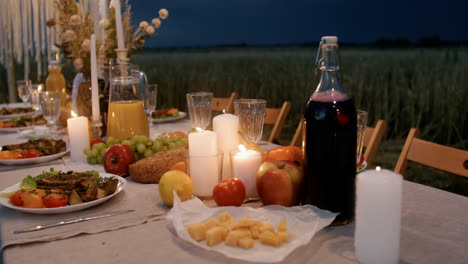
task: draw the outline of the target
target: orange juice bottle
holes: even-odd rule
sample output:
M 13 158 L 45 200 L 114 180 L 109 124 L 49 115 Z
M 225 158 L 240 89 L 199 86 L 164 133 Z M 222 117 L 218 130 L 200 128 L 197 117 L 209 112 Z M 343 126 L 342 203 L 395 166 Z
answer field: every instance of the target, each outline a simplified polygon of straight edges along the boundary
M 58 61 L 56 60 L 51 60 L 50 62 L 49 60 L 48 71 L 49 73 L 45 81 L 46 89 L 48 91 L 60 91 L 62 92 L 61 99 L 61 105 L 62 107 L 66 105 L 66 84 L 65 79 L 62 73 L 61 72 L 61 68 Z
M 108 109 L 107 134 L 108 138 L 110 136 L 120 140 L 131 138 L 135 135 L 144 135 L 149 137 L 149 127 L 147 118 L 146 114 L 144 110 L 143 101 L 132 100 L 130 101 L 124 101 L 110 102 Z

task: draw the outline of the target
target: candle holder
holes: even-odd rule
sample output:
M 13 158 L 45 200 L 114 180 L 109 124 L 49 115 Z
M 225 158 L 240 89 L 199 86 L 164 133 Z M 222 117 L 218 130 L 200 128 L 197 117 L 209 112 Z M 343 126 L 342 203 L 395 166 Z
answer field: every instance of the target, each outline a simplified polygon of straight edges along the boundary
M 93 138 L 101 138 L 102 134 L 102 127 L 103 125 L 101 121 L 101 117 L 98 117 L 97 120 L 93 118 L 92 119 L 91 125 L 92 129 Z
M 116 55 L 117 55 L 117 59 L 118 63 L 122 65 L 127 64 L 129 63 L 129 59 L 127 55 L 128 55 L 128 49 L 115 49 Z

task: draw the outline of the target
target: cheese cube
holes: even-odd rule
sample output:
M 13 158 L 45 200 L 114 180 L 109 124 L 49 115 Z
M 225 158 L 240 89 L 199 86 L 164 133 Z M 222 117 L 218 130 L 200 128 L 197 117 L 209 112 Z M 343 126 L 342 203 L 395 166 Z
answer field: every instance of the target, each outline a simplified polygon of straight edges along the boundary
M 246 249 L 252 248 L 253 247 L 255 242 L 254 241 L 253 239 L 248 237 L 244 237 L 244 238 L 239 239 L 238 244 L 239 247 Z
M 282 243 L 282 241 L 280 237 L 274 233 L 270 231 L 264 231 L 266 232 L 262 232 L 259 237 L 261 243 L 264 244 L 277 247 L 281 245 Z
M 193 239 L 197 241 L 200 241 L 205 239 L 206 227 L 203 223 L 198 222 L 190 225 L 188 225 L 187 230 L 189 234 L 192 238 Z
M 217 226 L 219 227 L 216 227 L 212 228 L 206 232 L 206 239 L 207 243 L 209 246 L 213 246 L 223 241 L 226 237 L 228 233 L 228 231 L 226 228 Z
M 205 223 L 206 229 L 207 231 L 216 226 L 220 223 L 219 220 L 218 220 L 214 218 L 209 218 Z
M 283 220 L 278 226 L 277 231 L 279 232 L 283 232 L 287 231 L 287 225 L 286 220 Z

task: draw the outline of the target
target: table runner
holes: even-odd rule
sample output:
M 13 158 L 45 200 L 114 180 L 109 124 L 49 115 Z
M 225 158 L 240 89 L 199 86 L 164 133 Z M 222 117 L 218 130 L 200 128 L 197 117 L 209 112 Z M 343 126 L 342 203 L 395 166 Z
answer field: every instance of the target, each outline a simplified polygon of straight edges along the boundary
M 126 188 L 120 193 L 106 202 L 91 208 L 71 213 L 51 215 L 37 215 L 25 213 L 1 206 L 0 211 L 0 231 L 2 243 L 2 250 L 6 247 L 11 245 L 42 241 L 50 241 L 67 238 L 81 234 L 90 234 L 119 229 L 142 224 L 164 218 L 159 215 L 169 210 L 169 208 L 163 204 L 159 196 L 158 186 L 155 184 L 143 184 L 137 183 L 127 178 L 128 183 Z M 31 232 L 27 233 L 17 234 L 12 233 L 16 230 L 38 225 L 49 224 L 67 220 L 71 220 L 86 217 L 95 216 L 117 211 L 129 210 L 130 208 L 136 211 L 124 214 L 100 219 Z M 69 162 L 66 164 L 56 165 L 52 166 L 57 170 L 67 171 L 71 168 L 76 171 L 85 171 L 99 167 L 86 164 Z M 4 176 L 8 173 L 20 174 L 25 176 L 29 174 L 34 175 L 38 174 L 43 171 L 51 169 L 47 166 L 27 169 L 0 173 L 0 178 Z M 102 172 L 102 165 L 99 170 Z

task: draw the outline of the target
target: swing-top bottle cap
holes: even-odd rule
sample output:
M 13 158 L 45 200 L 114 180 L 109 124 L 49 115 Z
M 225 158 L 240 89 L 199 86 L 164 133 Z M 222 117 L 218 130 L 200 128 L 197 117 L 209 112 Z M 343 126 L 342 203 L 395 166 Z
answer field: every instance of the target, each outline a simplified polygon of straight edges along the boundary
M 338 42 L 338 37 L 336 36 L 324 36 L 323 38 L 322 36 L 322 40 L 321 38 L 323 44 L 337 44 Z

